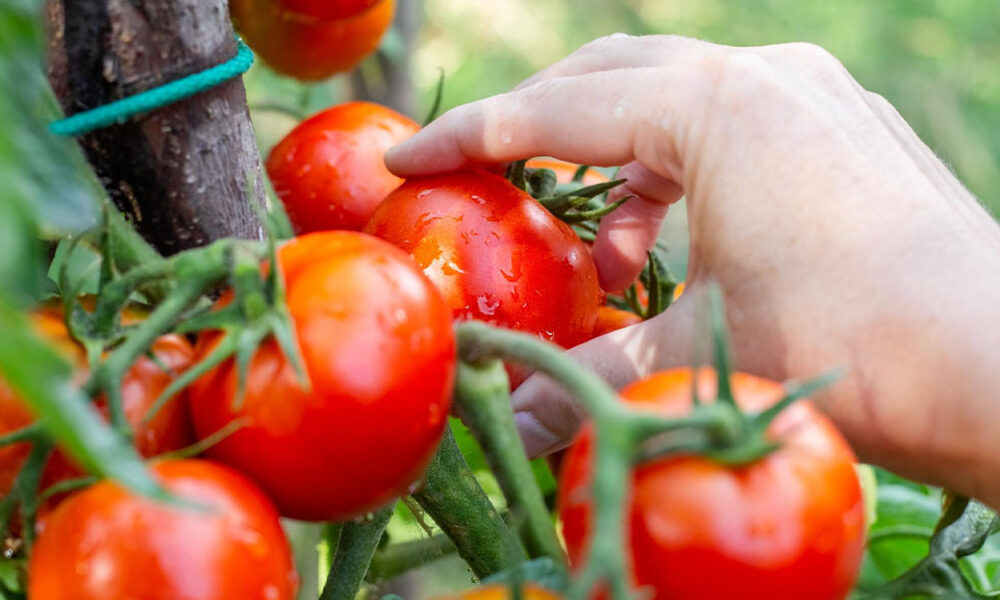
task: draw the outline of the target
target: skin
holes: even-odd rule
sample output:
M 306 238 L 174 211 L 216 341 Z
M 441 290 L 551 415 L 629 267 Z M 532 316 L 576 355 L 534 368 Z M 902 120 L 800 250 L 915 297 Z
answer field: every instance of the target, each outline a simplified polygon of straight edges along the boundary
M 40 524 L 40 534 L 29 561 L 29 596 L 34 600 L 287 600 L 295 599 L 298 581 L 289 544 L 280 526 L 277 512 L 267 497 L 244 476 L 226 467 L 198 459 L 158 463 L 151 471 L 174 496 L 199 505 L 202 510 L 168 505 L 130 492 L 111 481 L 101 482 L 71 497 Z
M 283 516 L 308 521 L 339 521 L 361 516 L 406 493 L 422 474 L 437 446 L 449 413 L 455 356 L 451 311 L 437 290 L 403 251 L 370 236 L 353 232 L 320 232 L 296 238 L 277 250 L 286 285 L 287 302 L 311 388 L 302 389 L 293 368 L 272 339 L 263 343 L 250 361 L 242 403 L 236 405 L 237 367 L 231 359 L 197 380 L 189 390 L 193 425 L 199 437 L 207 436 L 237 419 L 245 425 L 208 450 L 207 456 L 236 467 L 256 482 L 274 501 Z M 219 341 L 218 334 L 210 333 L 199 341 L 199 352 L 208 353 Z
M 682 598 L 686 600 L 711 600 L 736 597 L 747 600 L 798 600 L 807 588 L 810 600 L 842 600 L 852 588 L 862 559 L 866 533 L 862 495 L 853 464 L 854 454 L 836 428 L 807 401 L 801 401 L 781 413 L 768 429 L 769 438 L 782 444 L 780 449 L 749 465 L 736 469 L 696 456 L 658 459 L 645 463 L 634 472 L 630 503 L 629 558 L 636 587 L 648 587 L 654 598 Z M 593 433 L 589 428 L 568 452 L 561 472 L 559 504 L 570 561 L 578 565 L 585 555 L 593 506 L 588 493 L 592 467 Z M 622 390 L 622 398 L 634 408 L 674 416 L 684 415 L 691 409 L 692 370 L 684 368 L 659 372 Z M 735 372 L 731 381 L 742 408 L 756 412 L 767 409 L 784 394 L 781 384 Z M 699 397 L 711 400 L 715 393 L 715 371 L 704 368 L 698 376 Z
M 603 286 L 619 290 L 635 277 L 670 205 L 685 195 L 692 243 L 687 293 L 660 317 L 597 339 L 571 352 L 618 387 L 656 370 L 691 363 L 704 288 L 713 281 L 724 291 L 738 369 L 777 380 L 808 377 L 841 366 L 847 375 L 814 399 L 843 431 L 861 458 L 1000 506 L 1000 456 L 993 450 L 1000 412 L 994 393 L 1000 386 L 1000 328 L 994 327 L 1000 296 L 1000 228 L 884 98 L 861 87 L 831 54 L 807 43 L 736 49 L 680 37 L 616 35 L 596 41 L 525 81 L 514 91 L 452 110 L 385 156 L 389 169 L 405 177 L 537 155 L 602 166 L 621 165 L 629 183 L 615 194 L 631 193 L 638 197 L 605 219 L 593 250 Z M 582 420 L 554 384 L 537 377 L 525 383 L 512 398 L 529 452 L 539 455 L 566 446 Z
M 388 148 L 412 136 L 420 127 L 411 119 L 386 107 L 366 102 L 349 102 L 324 110 L 296 126 L 271 152 L 266 163 L 267 172 L 297 234 L 334 229 L 361 230 L 381 201 L 403 181 L 385 169 L 383 158 Z

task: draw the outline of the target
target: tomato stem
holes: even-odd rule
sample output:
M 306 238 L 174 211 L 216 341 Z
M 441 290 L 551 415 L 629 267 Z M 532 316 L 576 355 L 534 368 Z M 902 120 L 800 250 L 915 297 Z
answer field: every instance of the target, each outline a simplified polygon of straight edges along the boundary
M 318 599 L 322 600 L 354 600 L 362 584 L 377 546 L 394 511 L 395 501 L 374 513 L 365 520 L 345 522 L 342 526 L 336 548 L 326 582 Z
M 425 475 L 424 486 L 411 495 L 435 521 L 454 543 L 460 556 L 467 562 L 475 575 L 483 577 L 502 571 L 523 561 L 524 554 L 515 535 L 504 521 L 479 484 L 466 462 L 449 427 L 445 432 L 438 450 Z
M 472 365 L 459 362 L 455 390 L 455 400 L 463 419 L 481 446 L 488 462 L 507 500 L 511 515 L 530 559 L 547 555 L 560 565 L 565 565 L 565 558 L 542 494 L 520 440 L 509 401 L 509 384 L 507 375 L 500 360 Z

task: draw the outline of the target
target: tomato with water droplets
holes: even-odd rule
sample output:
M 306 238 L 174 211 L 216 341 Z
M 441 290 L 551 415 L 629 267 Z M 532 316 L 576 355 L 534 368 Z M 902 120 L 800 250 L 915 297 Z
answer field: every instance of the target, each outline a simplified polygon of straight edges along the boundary
M 401 184 L 402 180 L 389 172 L 384 164 L 384 155 L 389 148 L 409 138 L 418 131 L 419 126 L 409 118 L 386 107 L 367 102 L 350 102 L 329 108 L 300 123 L 272 150 L 266 163 L 267 172 L 297 234 L 326 230 L 361 230 L 384 197 Z
M 309 389 L 301 388 L 293 367 L 273 340 L 264 341 L 250 361 L 244 398 L 236 401 L 237 369 L 232 359 L 204 375 L 188 390 L 196 433 L 207 436 L 238 419 L 244 426 L 208 450 L 208 456 L 238 468 L 263 488 L 286 517 L 314 521 L 342 520 L 359 516 L 401 496 L 421 477 L 438 444 L 449 411 L 455 360 L 455 344 L 450 312 L 439 292 L 405 253 L 380 240 L 357 232 L 311 233 L 288 242 L 278 249 L 278 260 L 286 286 L 287 302 L 310 383 Z M 218 344 L 221 335 L 210 331 L 199 339 L 198 351 L 203 356 Z
M 69 498 L 39 524 L 39 536 L 30 557 L 28 593 L 31 600 L 294 600 L 298 583 L 290 546 L 281 528 L 277 512 L 269 499 L 244 476 L 226 467 L 202 460 L 164 461 L 152 467 L 152 474 L 173 496 L 198 506 L 177 506 L 137 495 L 111 481 L 103 481 Z
M 381 39 L 391 24 L 395 9 L 395 0 L 380 0 L 367 10 L 351 17 L 326 21 L 299 18 L 290 14 L 272 0 L 229 0 L 230 13 L 237 29 L 248 45 L 276 72 L 306 81 L 323 80 L 337 73 L 350 71 L 364 58 L 376 50 Z
M 536 335 L 566 348 L 588 340 L 596 322 L 600 292 L 594 263 L 586 247 L 569 226 L 555 218 L 533 198 L 503 178 L 483 171 L 470 171 L 409 180 L 384 199 L 364 230 L 390 242 L 409 252 L 428 277 L 439 287 L 457 319 L 476 319 Z
M 134 432 L 133 444 L 143 456 L 151 457 L 186 446 L 193 441 L 187 406 L 182 393 L 168 401 L 151 420 L 145 420 L 146 413 L 167 386 L 193 362 L 194 350 L 182 336 L 166 335 L 156 340 L 151 349 L 155 360 L 147 356 L 140 357 L 127 372 L 122 383 L 122 397 L 126 417 Z M 33 312 L 30 319 L 36 331 L 58 349 L 64 357 L 74 365 L 76 382 L 82 384 L 89 374 L 84 349 L 69 335 L 60 310 L 46 308 Z M 0 436 L 28 426 L 35 421 L 35 417 L 26 404 L 0 378 Z M 29 442 L 0 447 L 0 497 L 8 493 L 30 450 Z M 58 482 L 82 476 L 84 472 L 67 456 L 57 449 L 51 456 L 42 473 L 41 488 L 46 488 Z M 123 324 L 134 323 L 144 317 L 141 313 L 129 310 L 123 316 Z M 97 406 L 107 419 L 108 411 L 104 398 L 99 398 Z
M 781 448 L 754 463 L 734 468 L 695 456 L 656 459 L 639 466 L 634 470 L 629 511 L 628 551 L 635 582 L 661 599 L 710 600 L 737 598 L 748 600 L 841 600 L 847 596 L 855 581 L 864 549 L 866 528 L 862 494 L 851 449 L 836 428 L 809 401 L 799 401 L 777 417 L 768 431 Z M 578 565 L 586 554 L 593 504 L 589 494 L 593 453 L 593 431 L 587 427 L 566 457 L 561 472 L 558 503 L 571 562 Z M 692 369 L 675 369 L 656 374 L 625 387 L 620 396 L 636 410 L 648 410 L 671 416 L 683 415 L 691 408 Z M 784 394 L 782 385 L 738 372 L 732 378 L 735 397 L 744 410 L 761 411 L 773 405 Z M 715 393 L 715 372 L 705 368 L 698 376 L 700 397 L 710 402 Z

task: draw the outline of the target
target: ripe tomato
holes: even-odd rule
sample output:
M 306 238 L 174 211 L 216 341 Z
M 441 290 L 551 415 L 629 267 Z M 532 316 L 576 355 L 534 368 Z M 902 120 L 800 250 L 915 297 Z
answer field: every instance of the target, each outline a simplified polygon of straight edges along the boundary
M 276 510 L 266 496 L 240 473 L 203 460 L 163 461 L 152 468 L 153 473 L 172 494 L 207 507 L 205 511 L 173 506 L 136 495 L 111 481 L 101 482 L 71 497 L 40 523 L 40 534 L 29 561 L 29 596 L 34 600 L 226 600 L 231 599 L 294 600 L 298 583 L 289 544 L 280 526 Z
M 302 80 L 321 80 L 337 73 L 351 70 L 365 57 L 374 51 L 391 23 L 395 8 L 395 0 L 380 0 L 368 10 L 352 17 L 325 22 L 317 22 L 291 17 L 271 0 L 230 0 L 230 12 L 238 30 L 248 45 L 276 72 Z
M 393 192 L 380 205 L 364 230 L 405 249 L 441 291 L 458 319 L 476 319 L 534 334 L 568 348 L 589 339 L 595 325 L 600 294 L 595 265 L 585 245 L 567 225 L 554 217 L 535 200 L 500 177 L 480 170 L 409 180 Z
M 270 152 L 266 168 L 278 196 L 283 202 L 296 233 L 338 229 L 361 230 L 384 197 L 403 181 L 389 172 L 383 162 L 385 151 L 416 133 L 420 127 L 408 118 L 386 107 L 366 102 L 350 102 L 324 110 L 298 125 Z
M 799 402 L 781 414 L 773 423 L 768 433 L 783 444 L 780 449 L 753 464 L 732 468 L 698 457 L 665 458 L 640 465 L 634 473 L 630 512 L 629 549 L 635 582 L 650 587 L 657 598 L 775 600 L 841 600 L 851 591 L 859 567 L 865 541 L 864 506 L 851 450 L 834 426 L 808 402 Z M 588 490 L 591 476 L 592 432 L 587 430 L 569 452 L 562 470 L 559 500 L 564 534 L 571 560 L 577 563 L 583 558 L 592 511 Z M 621 392 L 622 399 L 638 408 L 677 416 L 690 409 L 691 369 L 667 370 L 632 384 Z M 737 372 L 733 377 L 735 395 L 743 408 L 760 412 L 782 396 L 781 385 Z M 707 369 L 700 372 L 699 387 L 702 398 L 714 398 L 715 373 Z
M 527 161 L 526 168 L 533 169 L 545 168 L 551 170 L 556 174 L 558 183 L 562 184 L 571 183 L 579 165 L 555 159 L 547 158 L 535 158 Z M 582 185 L 593 185 L 611 180 L 601 172 L 592 168 L 587 170 L 582 181 Z
M 145 356 L 139 359 L 127 373 L 121 386 L 126 416 L 134 431 L 134 445 L 143 456 L 150 457 L 191 444 L 192 435 L 186 403 L 178 395 L 165 404 L 148 423 L 143 420 L 147 411 L 176 374 L 186 369 L 193 361 L 194 351 L 182 336 L 166 335 L 155 341 L 152 350 L 155 358 L 172 372 L 167 372 L 155 361 Z M 68 333 L 59 310 L 43 309 L 32 314 L 32 321 L 38 333 L 53 343 L 76 367 L 76 380 L 82 384 L 88 373 L 84 351 Z M 35 416 L 4 382 L 0 379 L 0 435 L 12 432 L 34 422 Z M 30 450 L 30 443 L 19 443 L 0 448 L 0 497 L 8 493 Z M 81 470 L 63 452 L 55 451 L 43 471 L 41 485 L 44 489 L 57 482 L 81 476 Z M 137 313 L 129 313 L 122 318 L 125 323 L 134 322 L 140 318 Z M 98 408 L 107 416 L 108 410 L 103 399 L 98 399 Z
M 244 471 L 266 491 L 286 517 L 316 521 L 344 520 L 366 513 L 405 493 L 422 474 L 440 439 L 449 410 L 455 359 L 455 345 L 450 312 L 437 290 L 403 252 L 375 238 L 355 232 L 321 232 L 296 238 L 279 248 L 278 259 L 287 288 L 287 301 L 312 387 L 307 391 L 300 387 L 293 369 L 273 340 L 262 344 L 250 363 L 242 405 L 234 406 L 238 370 L 231 360 L 203 376 L 189 390 L 194 426 L 200 436 L 208 436 L 236 418 L 247 424 L 208 451 L 208 455 Z M 219 335 L 210 332 L 199 341 L 199 353 L 209 352 L 219 341 Z
M 632 312 L 609 306 L 601 306 L 598 310 L 598 319 L 591 337 L 596 337 L 642 322 L 641 317 Z
M 300 17 L 322 21 L 328 21 L 336 19 L 342 19 L 354 16 L 365 11 L 374 5 L 379 0 L 276 0 L 277 4 L 286 11 Z
M 439 597 L 435 600 L 507 600 L 511 597 L 509 584 L 490 584 L 473 587 L 453 595 Z M 521 586 L 522 599 L 527 600 L 560 600 L 561 596 L 547 589 L 532 583 L 526 583 Z

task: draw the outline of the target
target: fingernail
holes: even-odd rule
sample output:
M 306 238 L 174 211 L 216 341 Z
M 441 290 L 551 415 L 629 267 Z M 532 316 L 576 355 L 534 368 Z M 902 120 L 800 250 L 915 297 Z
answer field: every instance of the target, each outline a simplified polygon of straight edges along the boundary
M 529 412 L 515 412 L 514 419 L 526 452 L 531 458 L 543 455 L 560 441 L 559 437 L 544 426 Z

